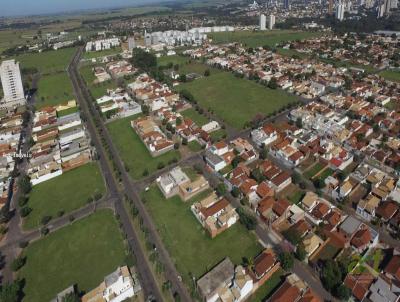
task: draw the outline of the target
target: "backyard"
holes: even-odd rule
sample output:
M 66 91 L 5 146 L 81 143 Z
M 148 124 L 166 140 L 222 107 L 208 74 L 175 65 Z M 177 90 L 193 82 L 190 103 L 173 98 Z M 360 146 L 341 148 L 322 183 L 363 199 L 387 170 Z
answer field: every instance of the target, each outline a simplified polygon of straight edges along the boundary
M 291 103 L 296 101 L 296 97 L 278 89 L 275 90 L 264 87 L 252 81 L 235 77 L 233 74 L 226 72 L 222 72 L 177 86 L 179 90 L 188 90 L 205 110 L 209 108 L 217 115 L 224 120 L 230 125 L 238 129 L 244 128 L 245 124 L 259 114 L 267 115 L 274 112 Z
M 292 30 L 272 30 L 270 31 L 260 31 L 256 32 L 248 31 L 223 32 L 210 34 L 210 38 L 216 43 L 225 43 L 238 42 L 243 44 L 248 47 L 258 47 L 267 45 L 273 48 L 277 43 L 289 41 L 306 39 L 320 36 L 323 34 L 319 32 L 294 31 Z
M 53 218 L 59 215 L 60 211 L 67 213 L 79 208 L 85 205 L 89 197 L 92 197 L 96 194 L 105 194 L 105 188 L 104 181 L 97 163 L 89 163 L 82 166 L 62 174 L 62 175 L 34 186 L 30 195 L 28 205 L 33 211 L 23 220 L 23 229 L 31 229 L 40 226 L 41 220 L 44 216 L 52 216 Z
M 156 157 L 152 157 L 144 144 L 132 128 L 129 122 L 139 117 L 137 116 L 136 116 L 126 118 L 117 120 L 107 124 L 107 127 L 113 140 L 117 147 L 125 166 L 129 171 L 130 176 L 134 179 L 139 179 L 156 171 L 160 163 L 167 164 L 174 159 L 179 160 L 180 156 L 179 152 L 175 150 L 169 151 L 169 152 Z
M 63 228 L 31 244 L 24 250 L 23 254 L 26 258 L 26 263 L 17 276 L 26 280 L 24 291 L 25 296 L 23 301 L 32 302 L 50 301 L 59 292 L 73 284 L 77 284 L 79 291 L 88 291 L 99 285 L 103 281 L 105 276 L 111 273 L 119 266 L 124 264 L 125 258 L 125 249 L 122 236 L 111 210 L 101 210 L 88 217 Z
M 184 203 L 179 197 L 175 197 L 165 200 L 159 189 L 153 185 L 148 192 L 143 194 L 145 204 L 148 209 L 171 256 L 187 285 L 192 285 L 191 275 L 197 279 L 200 277 L 227 256 L 236 264 L 242 263 L 242 257 L 254 257 L 260 252 L 262 247 L 258 243 L 254 235 L 248 232 L 239 222 L 221 234 L 212 239 L 193 215 L 190 209 L 193 200 Z M 198 200 L 201 198 L 193 198 Z

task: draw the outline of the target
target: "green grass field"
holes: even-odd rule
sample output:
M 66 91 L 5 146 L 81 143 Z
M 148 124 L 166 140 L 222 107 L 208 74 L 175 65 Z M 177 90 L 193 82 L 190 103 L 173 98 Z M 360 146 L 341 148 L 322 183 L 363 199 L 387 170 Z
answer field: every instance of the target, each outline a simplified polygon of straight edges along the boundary
M 53 74 L 42 76 L 38 82 L 38 93 L 36 99 L 37 100 L 36 105 L 37 108 L 41 108 L 47 106 L 52 106 L 56 105 L 61 104 L 75 98 L 71 82 L 66 72 L 61 72 Z
M 400 82 L 400 70 L 396 71 L 388 70 L 386 70 L 379 73 L 380 75 L 381 76 L 388 80 L 393 81 Z
M 19 273 L 19 277 L 24 278 L 26 282 L 24 289 L 25 296 L 23 301 L 30 302 L 37 302 L 50 301 L 57 293 L 73 284 L 77 284 L 80 291 L 88 291 L 99 285 L 103 281 L 105 276 L 112 272 L 119 266 L 124 264 L 125 258 L 125 249 L 122 236 L 111 210 L 101 210 L 84 219 L 63 228 L 29 245 L 24 251 L 27 261 Z
M 292 31 L 294 30 L 273 30 L 271 31 L 257 31 L 259 32 L 243 31 L 227 32 L 213 33 L 209 35 L 213 42 L 218 44 L 223 43 L 227 43 L 238 42 L 243 44 L 248 47 L 258 47 L 267 45 L 273 48 L 277 43 L 289 41 L 307 39 L 323 35 L 319 32 Z
M 230 125 L 239 129 L 258 114 L 268 114 L 273 112 L 292 102 L 296 101 L 296 97 L 281 90 L 273 90 L 262 86 L 253 81 L 248 80 L 235 77 L 233 74 L 226 72 L 221 72 L 214 75 L 196 80 L 192 82 L 183 84 L 178 86 L 179 91 L 185 89 L 191 92 L 194 97 L 204 109 L 211 108 L 216 114 Z
M 122 51 L 121 47 L 116 47 L 114 48 L 108 49 L 100 51 L 85 52 L 83 58 L 85 59 L 89 59 L 101 57 L 112 55 L 115 55 L 121 53 Z
M 166 66 L 171 63 L 174 65 L 179 65 L 179 69 L 177 72 L 180 74 L 196 73 L 202 75 L 206 72 L 204 71 L 209 70 L 211 75 L 222 71 L 218 70 L 220 69 L 213 68 L 190 58 L 183 56 L 177 55 L 173 55 L 175 56 L 165 56 L 158 58 L 157 59 L 158 66 Z
M 193 215 L 190 209 L 191 201 L 183 203 L 179 197 L 175 197 L 165 200 L 159 189 L 154 184 L 149 191 L 144 193 L 145 203 L 171 256 L 187 285 L 192 285 L 191 275 L 197 279 L 208 271 L 225 257 L 229 256 L 232 261 L 237 264 L 242 263 L 242 257 L 254 257 L 260 252 L 262 247 L 258 243 L 253 233 L 250 233 L 239 223 L 212 239 Z
M 20 68 L 30 68 L 34 67 L 38 69 L 42 74 L 54 73 L 55 72 L 65 71 L 77 48 L 66 48 L 55 51 L 55 50 L 38 53 L 25 54 L 21 55 L 15 57 L 16 60 L 20 62 Z
M 157 157 L 152 157 L 144 144 L 139 137 L 131 127 L 130 125 L 130 121 L 138 117 L 136 116 L 126 118 L 117 120 L 106 125 L 111 135 L 113 140 L 117 147 L 124 163 L 129 170 L 129 173 L 133 179 L 139 179 L 143 177 L 143 173 L 146 169 L 150 174 L 156 171 L 158 164 L 162 162 L 166 165 L 174 158 L 179 159 L 180 155 L 178 151 L 173 150 Z
M 189 108 L 180 113 L 186 118 L 190 118 L 194 123 L 195 121 L 196 125 L 200 127 L 208 123 L 209 122 L 208 118 L 203 115 L 202 115 L 199 113 L 193 108 Z
M 100 83 L 94 84 L 93 82 L 96 78 L 94 75 L 92 70 L 93 66 L 85 66 L 80 69 L 80 72 L 86 83 L 92 95 L 95 99 L 99 98 L 103 96 L 107 93 L 107 89 L 113 89 L 117 88 L 117 85 L 115 81 L 111 79 L 107 81 Z
M 59 211 L 70 212 L 83 206 L 87 203 L 87 199 L 97 193 L 105 193 L 105 188 L 104 181 L 97 163 L 89 163 L 67 172 L 55 178 L 34 186 L 30 195 L 28 206 L 32 208 L 32 212 L 23 220 L 23 229 L 31 229 L 40 226 L 42 217 L 49 216 L 56 217 Z

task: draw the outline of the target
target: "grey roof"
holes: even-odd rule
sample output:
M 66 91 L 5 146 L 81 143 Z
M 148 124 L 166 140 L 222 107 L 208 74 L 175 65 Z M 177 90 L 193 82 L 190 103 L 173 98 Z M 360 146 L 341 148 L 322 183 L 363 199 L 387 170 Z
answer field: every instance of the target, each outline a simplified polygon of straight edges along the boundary
M 209 295 L 214 293 L 221 285 L 230 283 L 234 276 L 234 265 L 231 261 L 229 257 L 227 257 L 217 265 L 210 271 L 197 281 L 198 288 L 204 297 L 208 297 Z
M 89 145 L 87 140 L 86 138 L 82 138 L 74 141 L 69 145 L 68 144 L 68 148 L 62 150 L 61 153 L 61 157 L 66 157 L 71 155 L 82 151 L 88 149 Z
M 56 298 L 53 299 L 49 302 L 62 302 L 64 297 L 69 294 L 74 293 L 75 293 L 75 285 L 71 285 L 71 286 L 65 289 L 57 294 Z
M 380 277 L 378 277 L 378 279 L 371 285 L 369 299 L 373 302 L 396 302 L 399 294 L 398 289 L 395 293 L 393 288 L 391 288 L 390 284 Z
M 60 125 L 73 121 L 82 119 L 80 118 L 80 114 L 79 112 L 76 112 L 63 116 L 57 118 L 58 125 Z
M 110 274 L 106 276 L 104 280 L 106 287 L 108 287 L 118 281 L 119 278 L 121 274 L 121 271 L 119 267 L 117 270 Z
M 205 157 L 206 157 L 208 161 L 214 165 L 216 165 L 221 162 L 224 161 L 221 157 L 215 154 L 208 150 L 205 153 Z
M 339 228 L 344 232 L 349 235 L 351 235 L 358 230 L 362 222 L 354 217 L 350 215 L 343 221 Z

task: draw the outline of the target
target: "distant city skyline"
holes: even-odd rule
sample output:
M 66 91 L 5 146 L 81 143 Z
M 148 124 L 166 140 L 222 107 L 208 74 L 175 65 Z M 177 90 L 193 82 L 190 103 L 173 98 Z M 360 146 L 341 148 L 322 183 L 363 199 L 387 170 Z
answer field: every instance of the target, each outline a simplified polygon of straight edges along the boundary
M 31 15 L 52 14 L 81 10 L 99 9 L 135 6 L 142 6 L 147 4 L 152 5 L 163 2 L 172 2 L 177 0 L 102 0 L 38 0 L 34 1 L 20 0 L 6 0 L 1 4 L 0 17 L 25 16 Z

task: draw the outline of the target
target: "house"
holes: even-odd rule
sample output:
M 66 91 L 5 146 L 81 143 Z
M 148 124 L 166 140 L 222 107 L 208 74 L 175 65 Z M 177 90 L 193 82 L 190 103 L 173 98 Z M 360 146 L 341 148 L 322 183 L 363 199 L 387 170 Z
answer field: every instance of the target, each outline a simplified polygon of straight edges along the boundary
M 197 285 L 198 291 L 203 301 L 207 302 L 226 301 L 239 302 L 243 301 L 250 296 L 253 291 L 253 280 L 246 272 L 242 266 L 235 267 L 231 260 L 227 257 L 197 281 Z
M 296 274 L 292 273 L 291 275 L 287 276 L 284 282 L 273 294 L 268 300 L 270 302 L 284 302 L 288 301 L 293 302 L 304 302 L 302 301 L 322 302 L 323 301 L 314 291 L 310 289 L 304 281 L 299 278 Z
M 280 268 L 280 264 L 277 257 L 275 253 L 272 249 L 266 249 L 254 259 L 254 264 L 252 268 L 249 268 L 249 274 L 253 279 L 255 290 L 259 287 L 263 285 L 272 275 L 275 272 Z
M 369 291 L 369 289 L 374 280 L 375 279 L 373 275 L 367 271 L 360 273 L 356 274 L 351 272 L 347 275 L 344 281 L 344 285 L 351 290 L 353 296 L 359 301 L 363 301 L 363 300 L 367 295 Z
M 132 276 L 127 265 L 122 267 L 118 267 L 116 271 L 105 277 L 104 281 L 96 288 L 92 290 L 85 294 L 82 298 L 82 302 L 121 302 L 136 295 L 141 289 L 140 283 L 139 282 L 135 275 Z
M 218 171 L 222 170 L 223 168 L 227 166 L 227 164 L 224 159 L 220 156 L 216 154 L 209 150 L 208 149 L 205 153 L 204 157 L 206 162 L 208 166 L 210 166 L 213 170 Z
M 372 246 L 372 235 L 370 230 L 367 226 L 363 225 L 352 237 L 350 242 L 352 247 L 356 250 L 361 253 L 365 250 L 365 248 Z
M 311 256 L 323 243 L 324 242 L 320 237 L 313 233 L 308 233 L 303 240 L 304 247 L 307 255 L 307 258 Z
M 209 184 L 207 180 L 201 175 L 197 174 L 191 180 L 188 176 L 179 166 L 174 168 L 170 171 L 164 174 L 157 178 L 156 182 L 161 191 L 165 197 L 165 198 L 169 198 L 175 195 L 179 195 L 182 200 L 186 201 L 190 199 L 199 193 L 209 188 Z
M 375 212 L 380 202 L 380 199 L 374 195 L 373 194 L 369 194 L 365 199 L 360 200 L 358 204 L 357 205 L 356 213 L 368 221 L 371 221 L 374 217 L 375 219 Z
M 211 237 L 213 238 L 222 232 L 230 227 L 238 221 L 239 217 L 235 209 L 231 205 L 227 199 L 223 198 L 218 198 L 214 192 L 199 202 L 195 203 L 191 206 L 191 210 L 197 219 L 202 225 L 210 234 Z
M 375 302 L 383 302 L 381 301 L 390 302 L 396 302 L 400 301 L 400 287 L 395 283 L 394 283 L 389 279 L 382 275 L 380 275 L 370 287 L 369 292 L 367 296 L 368 301 Z
M 278 139 L 278 133 L 275 128 L 271 125 L 266 125 L 262 127 L 257 129 L 256 129 L 251 132 L 251 137 L 254 143 L 259 147 L 266 146 L 274 142 Z

